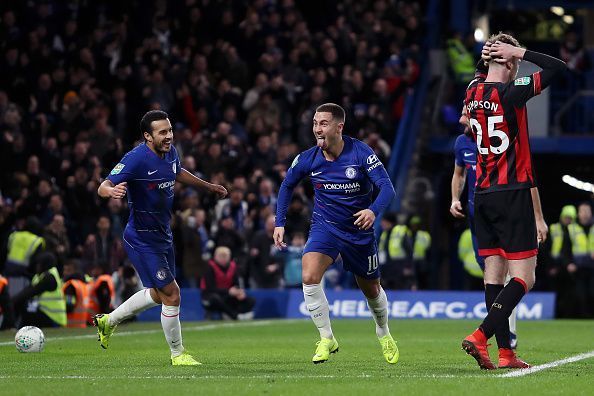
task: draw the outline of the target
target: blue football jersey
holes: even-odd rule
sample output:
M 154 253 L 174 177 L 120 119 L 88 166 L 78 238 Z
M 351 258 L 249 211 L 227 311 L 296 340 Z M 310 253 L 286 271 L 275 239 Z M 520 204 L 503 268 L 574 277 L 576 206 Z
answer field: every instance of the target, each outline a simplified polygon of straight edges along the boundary
M 466 168 L 467 172 L 468 197 L 468 201 L 472 206 L 474 203 L 474 196 L 476 181 L 476 172 L 477 150 L 476 143 L 472 137 L 462 134 L 456 139 L 454 147 L 455 155 L 455 165 Z
M 314 187 L 314 203 L 312 223 L 320 225 L 338 237 L 359 244 L 366 244 L 374 240 L 374 229 L 360 230 L 354 223 L 354 214 L 363 209 L 371 209 L 377 216 L 390 202 L 394 195 L 394 188 L 383 165 L 371 148 L 361 141 L 343 135 L 344 149 L 336 160 L 328 161 L 324 156 L 321 149 L 316 146 L 298 155 L 294 160 L 281 186 L 277 206 L 276 226 L 285 226 L 286 212 L 292 191 L 303 177 L 309 177 Z M 380 190 L 378 197 L 373 203 L 374 186 Z
M 176 149 L 172 146 L 170 151 L 162 159 L 145 144 L 140 144 L 126 154 L 122 159 L 113 169 L 107 178 L 115 184 L 127 182 L 127 196 L 130 213 L 128 222 L 124 232 L 124 239 L 138 251 L 163 252 L 172 245 L 173 239 L 170 224 L 174 193 L 175 180 L 181 169 L 181 165 Z

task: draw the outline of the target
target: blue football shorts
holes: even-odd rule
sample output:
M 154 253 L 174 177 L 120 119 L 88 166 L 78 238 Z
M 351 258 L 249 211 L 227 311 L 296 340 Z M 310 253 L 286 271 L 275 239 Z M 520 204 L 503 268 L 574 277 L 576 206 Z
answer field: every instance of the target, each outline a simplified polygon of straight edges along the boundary
M 333 260 L 337 260 L 339 253 L 342 258 L 344 269 L 362 278 L 369 279 L 376 279 L 380 277 L 377 252 L 377 246 L 375 238 L 368 244 L 355 244 L 337 237 L 322 227 L 314 223 L 310 230 L 309 237 L 304 248 L 303 254 L 310 252 L 317 252 L 328 256 Z
M 124 246 L 127 253 L 128 257 L 133 264 L 140 277 L 144 287 L 161 289 L 175 280 L 175 259 L 173 245 L 162 253 L 140 251 L 136 249 L 124 239 Z

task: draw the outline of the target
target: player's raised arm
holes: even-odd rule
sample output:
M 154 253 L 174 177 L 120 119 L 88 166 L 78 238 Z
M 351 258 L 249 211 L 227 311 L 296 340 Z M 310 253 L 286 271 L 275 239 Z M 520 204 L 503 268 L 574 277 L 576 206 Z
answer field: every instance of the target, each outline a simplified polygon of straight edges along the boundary
M 225 187 L 221 185 L 210 183 L 202 179 L 197 177 L 185 169 L 180 167 L 180 171 L 177 173 L 176 180 L 184 184 L 193 186 L 198 188 L 203 189 L 216 194 L 221 199 L 225 197 L 228 193 Z
M 514 59 L 522 59 L 533 63 L 543 70 L 532 74 L 532 76 L 517 78 L 511 83 L 510 93 L 517 104 L 522 104 L 532 97 L 538 95 L 541 91 L 549 86 L 555 76 L 567 69 L 567 65 L 561 60 L 551 56 L 509 44 L 496 41 L 490 48 L 490 54 L 494 62 L 504 64 Z
M 287 246 L 283 241 L 284 237 L 284 229 L 286 221 L 286 214 L 294 188 L 299 182 L 307 174 L 308 170 L 303 157 L 304 157 L 303 152 L 295 157 L 291 166 L 287 172 L 286 176 L 280 187 L 277 200 L 277 207 L 275 221 L 275 228 L 273 238 L 276 248 L 282 248 Z

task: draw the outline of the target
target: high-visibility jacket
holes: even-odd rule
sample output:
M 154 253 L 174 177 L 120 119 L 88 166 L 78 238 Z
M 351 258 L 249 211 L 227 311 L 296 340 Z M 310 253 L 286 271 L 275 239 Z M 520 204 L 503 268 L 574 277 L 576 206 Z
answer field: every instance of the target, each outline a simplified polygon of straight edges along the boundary
M 589 235 L 586 234 L 584 229 L 579 223 L 572 223 L 568 225 L 568 231 L 571 242 L 572 253 L 574 261 L 577 265 L 582 265 L 590 263 L 591 259 L 591 255 L 594 251 L 592 248 L 594 245 L 594 227 L 590 227 Z
M 43 238 L 28 231 L 16 231 L 11 233 L 8 240 L 7 251 L 6 267 L 7 272 L 13 273 L 17 276 L 20 272 L 24 275 L 29 266 L 31 258 L 39 246 L 45 247 L 45 242 Z
M 392 229 L 388 243 L 388 252 L 390 259 L 402 259 L 406 258 L 407 254 L 406 250 L 404 249 L 404 245 L 406 238 L 410 238 L 412 236 L 410 231 L 406 225 L 396 225 Z
M 66 326 L 67 324 L 66 305 L 62 288 L 62 284 L 63 284 L 56 267 L 51 267 L 47 272 L 56 279 L 57 287 L 53 290 L 44 292 L 38 297 L 39 309 L 57 324 L 61 326 Z M 42 278 L 42 274 L 36 274 L 32 280 L 32 285 L 34 286 L 40 282 Z
M 577 223 L 570 223 L 567 228 L 571 245 L 571 251 L 576 264 L 582 264 L 591 260 L 591 256 L 594 252 L 594 226 L 590 227 L 588 235 L 586 233 L 583 227 Z M 556 223 L 550 226 L 551 244 L 551 257 L 555 259 L 560 258 L 563 245 L 563 229 L 561 223 Z
M 470 229 L 466 229 L 461 235 L 459 240 L 458 247 L 458 256 L 464 265 L 464 269 L 472 276 L 479 278 L 483 278 L 483 272 L 480 267 L 476 259 L 472 241 L 472 235 Z
M 8 282 L 7 278 L 6 278 L 1 275 L 0 276 L 0 294 L 2 293 L 8 284 Z M 0 314 L 2 314 L 2 308 L 0 305 Z
M 413 260 L 423 260 L 426 258 L 427 252 L 431 244 L 431 236 L 427 231 L 419 230 L 415 236 L 413 247 Z
M 88 283 L 89 297 L 89 301 L 88 310 L 91 317 L 99 313 L 100 309 L 100 305 L 97 296 L 97 290 L 101 284 L 105 283 L 108 287 L 110 294 L 110 309 L 112 309 L 115 297 L 115 290 L 113 282 L 111 275 L 103 274 L 98 277 L 93 281 Z
M 473 79 L 476 65 L 473 55 L 467 50 L 462 41 L 456 38 L 453 38 L 446 41 L 447 49 L 447 54 L 456 79 L 459 82 L 467 82 Z
M 70 279 L 64 283 L 62 289 L 64 293 L 69 286 L 73 287 L 75 291 L 75 302 L 73 312 L 67 312 L 67 327 L 82 328 L 86 327 L 89 320 L 89 291 L 85 282 L 79 279 Z
M 553 259 L 557 259 L 560 258 L 563 244 L 563 229 L 561 223 L 556 223 L 551 225 L 549 229 L 551 241 L 551 250 L 550 254 Z

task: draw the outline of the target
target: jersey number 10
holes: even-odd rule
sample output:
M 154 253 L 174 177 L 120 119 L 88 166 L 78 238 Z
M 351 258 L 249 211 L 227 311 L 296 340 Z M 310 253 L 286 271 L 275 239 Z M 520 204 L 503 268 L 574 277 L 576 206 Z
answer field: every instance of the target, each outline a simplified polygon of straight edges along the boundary
M 476 132 L 477 139 L 476 143 L 478 148 L 479 154 L 485 155 L 489 153 L 489 149 L 493 154 L 500 154 L 507 150 L 509 146 L 509 138 L 506 133 L 495 128 L 495 124 L 503 122 L 503 116 L 500 115 L 496 116 L 487 117 L 487 133 L 489 140 L 489 148 L 482 147 L 483 132 L 481 124 L 475 118 L 470 118 L 470 125 Z M 498 146 L 494 146 L 490 144 L 490 137 L 496 137 L 501 140 L 501 144 Z
M 376 255 L 368 256 L 368 265 L 369 265 L 368 269 L 368 273 L 369 275 L 373 273 L 378 267 L 378 262 L 379 262 L 377 253 Z

